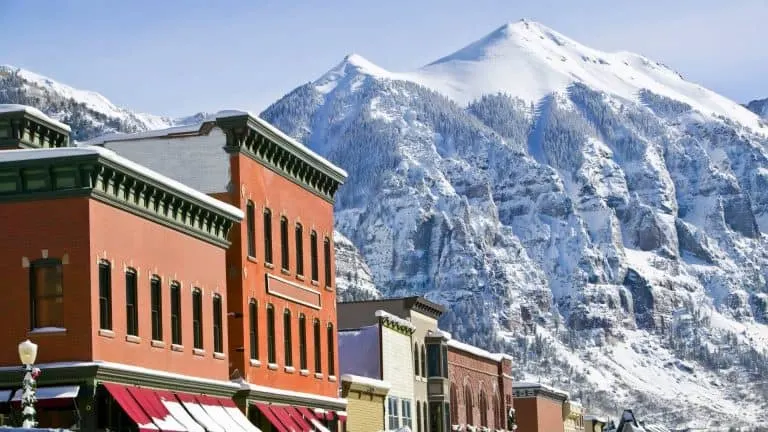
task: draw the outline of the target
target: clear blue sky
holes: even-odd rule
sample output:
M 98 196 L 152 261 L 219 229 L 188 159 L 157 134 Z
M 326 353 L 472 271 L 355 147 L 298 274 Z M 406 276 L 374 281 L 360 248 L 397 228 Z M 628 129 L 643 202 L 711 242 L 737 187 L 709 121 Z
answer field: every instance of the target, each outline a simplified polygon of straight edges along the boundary
M 314 79 L 341 61 L 346 54 L 354 51 L 386 69 L 401 71 L 417 68 L 466 45 L 507 22 L 525 18 L 538 21 L 582 43 L 603 50 L 624 50 L 637 52 L 667 64 L 691 79 L 741 102 L 768 95 L 768 53 L 765 47 L 765 28 L 768 23 L 768 0 L 644 0 L 640 1 L 566 0 L 388 0 L 384 1 L 298 0 L 210 0 L 206 1 L 144 0 L 113 1 L 95 0 L 0 0 L 0 64 L 19 66 L 79 88 L 98 91 L 118 105 L 155 114 L 178 115 L 228 108 L 250 109 L 257 112 L 293 88 Z

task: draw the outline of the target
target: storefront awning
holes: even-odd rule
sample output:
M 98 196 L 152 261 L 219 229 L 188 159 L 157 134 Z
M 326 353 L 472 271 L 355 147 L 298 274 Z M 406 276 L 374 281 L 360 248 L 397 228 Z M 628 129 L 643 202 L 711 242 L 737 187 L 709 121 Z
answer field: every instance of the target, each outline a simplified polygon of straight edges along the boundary
M 137 424 L 139 432 L 156 431 L 160 429 L 154 424 L 149 416 L 141 407 L 137 400 L 128 392 L 127 387 L 118 384 L 110 383 L 103 383 L 103 385 L 128 416 Z
M 155 390 L 154 392 L 161 403 L 166 410 L 180 423 L 190 432 L 206 432 L 205 428 L 198 423 L 187 411 L 173 393 L 169 391 L 163 391 Z
M 256 403 L 255 405 L 259 410 L 268 420 L 275 429 L 279 432 L 292 432 L 289 426 L 284 424 L 281 418 L 279 418 L 269 405 L 261 403 Z
M 335 411 L 336 416 L 339 421 L 346 421 L 347 416 L 347 412 L 345 411 Z
M 272 411 L 289 430 L 299 432 L 312 432 L 312 430 L 303 428 L 300 423 L 295 420 L 291 415 L 290 411 L 290 407 L 271 405 L 270 408 Z
M 245 432 L 246 430 L 235 421 L 218 401 L 219 398 L 203 395 L 196 395 L 195 397 L 198 402 L 212 418 L 228 432 Z
M 189 432 L 168 410 L 160 401 L 156 393 L 152 390 L 144 388 L 134 387 L 127 387 L 128 391 L 139 403 L 144 411 L 152 418 L 153 423 L 159 427 L 159 429 L 165 432 Z
M 240 427 L 249 432 L 261 432 L 261 430 L 251 423 L 248 419 L 243 413 L 231 399 L 224 399 L 222 398 L 217 400 L 223 407 L 226 412 L 231 416 Z
M 305 419 L 303 415 L 296 407 L 292 406 L 287 406 L 283 408 L 286 412 L 292 419 L 303 431 L 307 431 L 316 432 L 317 430 L 311 423 L 309 420 Z
M 196 421 L 204 427 L 208 432 L 227 432 L 227 430 L 209 415 L 207 411 L 199 404 L 194 395 L 185 393 L 175 393 L 178 399 Z
M 322 432 L 330 432 L 330 430 L 324 426 L 318 421 L 316 417 L 310 409 L 303 407 L 296 407 L 297 410 L 303 415 L 306 420 L 310 422 L 317 431 Z
M 35 390 L 35 396 L 37 400 L 36 406 L 42 408 L 62 408 L 74 406 L 74 400 L 78 395 L 80 386 L 75 385 L 70 386 L 61 386 L 39 387 Z M 23 389 L 19 389 L 14 394 L 11 403 L 15 405 L 20 405 L 23 393 Z

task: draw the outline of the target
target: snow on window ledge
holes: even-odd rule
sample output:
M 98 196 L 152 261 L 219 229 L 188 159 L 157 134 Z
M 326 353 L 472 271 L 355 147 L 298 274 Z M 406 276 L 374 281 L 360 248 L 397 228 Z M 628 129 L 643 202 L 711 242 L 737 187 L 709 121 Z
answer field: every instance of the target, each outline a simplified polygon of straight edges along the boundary
M 126 335 L 125 338 L 126 342 L 134 343 L 138 344 L 141 343 L 141 338 L 137 336 L 133 335 Z
M 217 359 L 225 359 L 225 357 L 226 357 L 224 353 L 216 352 L 214 352 L 213 355 L 214 358 Z
M 329 381 L 336 382 L 337 380 L 336 376 L 332 375 L 331 374 L 328 378 Z
M 324 375 L 321 373 L 316 373 L 314 374 L 315 378 L 320 379 L 322 379 Z
M 292 366 L 287 366 L 284 368 L 285 372 L 289 373 L 293 373 L 295 372 L 295 368 Z
M 250 365 L 253 367 L 257 367 L 261 366 L 261 361 L 257 359 L 250 359 Z
M 152 340 L 151 342 L 151 346 L 157 348 L 165 348 L 165 343 L 162 341 L 156 340 Z
M 272 370 L 276 370 L 278 369 L 278 365 L 275 363 L 268 363 L 268 369 Z
M 115 333 L 111 330 L 107 329 L 101 329 L 98 331 L 98 335 L 104 337 L 110 338 L 114 338 L 115 337 Z
M 194 350 L 193 348 L 193 355 L 202 356 L 206 355 L 204 350 L 195 348 Z
M 171 346 L 171 350 L 177 352 L 183 352 L 184 350 L 184 349 L 183 345 L 176 344 L 172 344 Z
M 66 328 L 58 327 L 40 327 L 38 328 L 33 329 L 27 333 L 31 334 L 63 334 L 67 332 Z
M 309 375 L 309 371 L 306 369 L 301 369 L 300 371 L 300 375 L 304 376 L 308 376 Z

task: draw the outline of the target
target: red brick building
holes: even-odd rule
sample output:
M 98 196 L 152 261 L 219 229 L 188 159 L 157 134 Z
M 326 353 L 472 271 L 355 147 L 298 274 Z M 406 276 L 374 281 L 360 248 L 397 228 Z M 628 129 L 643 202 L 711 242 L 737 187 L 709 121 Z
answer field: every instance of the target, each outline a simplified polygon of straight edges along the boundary
M 345 401 L 338 397 L 338 376 L 335 273 L 333 238 L 333 197 L 347 174 L 257 117 L 241 112 L 221 112 L 196 125 L 138 134 L 101 137 L 88 144 L 106 147 L 241 209 L 245 215 L 243 223 L 230 236 L 232 245 L 227 252 L 228 343 L 229 373 L 233 379 L 241 378 L 244 383 L 243 406 L 253 421 L 263 429 L 284 427 L 274 423 L 290 423 L 285 414 L 307 409 L 320 414 L 328 427 L 334 428 L 345 416 Z
M 518 432 L 565 432 L 565 409 L 569 396 L 566 392 L 539 383 L 515 382 L 513 393 L 514 402 L 517 416 Z
M 168 397 L 171 408 L 182 405 L 181 396 L 197 409 L 221 412 L 234 407 L 230 399 L 241 387 L 229 381 L 230 350 L 228 345 L 226 252 L 230 230 L 244 217 L 240 210 L 158 174 L 103 148 L 70 148 L 68 128 L 27 107 L 0 105 L 0 178 L 0 223 L 4 247 L 0 248 L 0 276 L 5 290 L 0 309 L 5 325 L 1 338 L 7 349 L 0 351 L 0 403 L 0 409 L 9 415 L 16 411 L 22 375 L 14 346 L 27 338 L 40 346 L 36 363 L 42 370 L 38 389 L 40 426 L 77 427 L 86 430 L 132 430 L 143 424 L 149 429 L 180 430 L 174 426 L 197 419 L 179 414 L 171 417 L 161 398 Z M 140 406 L 153 406 L 151 413 Z M 240 416 L 229 423 L 246 420 Z
M 492 430 L 511 430 L 510 413 L 513 409 L 512 388 L 512 360 L 510 356 L 490 352 L 449 338 L 447 345 L 448 374 L 450 385 L 451 426 L 453 430 L 470 430 L 472 426 L 477 429 L 486 428 Z

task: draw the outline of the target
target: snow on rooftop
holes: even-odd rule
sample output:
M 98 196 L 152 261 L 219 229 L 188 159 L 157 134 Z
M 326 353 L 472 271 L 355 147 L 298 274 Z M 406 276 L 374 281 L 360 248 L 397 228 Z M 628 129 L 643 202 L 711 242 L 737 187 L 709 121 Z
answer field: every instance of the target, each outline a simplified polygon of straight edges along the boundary
M 71 128 L 67 125 L 51 118 L 36 108 L 27 105 L 11 104 L 0 104 L 0 114 L 5 113 L 9 113 L 24 112 L 42 121 L 47 122 L 60 128 L 68 132 L 71 132 Z
M 381 318 L 391 321 L 399 325 L 407 328 L 411 330 L 415 330 L 415 326 L 411 322 L 383 310 L 378 310 L 375 312 L 375 316 Z
M 84 155 L 98 155 L 125 168 L 135 172 L 174 190 L 196 201 L 201 202 L 218 210 L 240 221 L 244 216 L 243 212 L 239 209 L 223 202 L 141 165 L 121 156 L 109 149 L 96 146 L 90 147 L 71 147 L 44 149 L 32 149 L 8 150 L 0 152 L 0 163 L 17 161 L 66 157 L 72 157 Z
M 455 339 L 449 339 L 447 343 L 448 346 L 462 351 L 470 353 L 479 357 L 485 358 L 499 363 L 502 359 L 512 359 L 512 357 L 502 353 L 492 353 L 490 352 L 472 345 L 461 342 Z
M 340 176 L 345 178 L 348 176 L 346 172 L 310 149 L 289 136 L 257 115 L 247 111 L 235 110 L 222 110 L 205 116 L 202 121 L 189 125 L 127 134 L 117 133 L 109 134 L 95 138 L 81 144 L 82 146 L 101 145 L 109 142 L 138 140 L 165 137 L 172 135 L 192 133 L 200 130 L 203 123 L 214 121 L 220 119 L 231 117 L 237 117 L 247 115 L 259 125 L 294 146 L 301 152 L 306 154 L 311 159 Z
M 539 389 L 564 396 L 566 398 L 570 397 L 566 391 L 559 389 L 540 383 L 528 382 L 521 381 L 517 382 L 513 382 L 513 389 Z
M 391 385 L 389 382 L 373 378 L 350 374 L 344 374 L 341 376 L 341 380 L 357 384 L 365 385 L 382 389 L 390 389 Z

